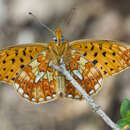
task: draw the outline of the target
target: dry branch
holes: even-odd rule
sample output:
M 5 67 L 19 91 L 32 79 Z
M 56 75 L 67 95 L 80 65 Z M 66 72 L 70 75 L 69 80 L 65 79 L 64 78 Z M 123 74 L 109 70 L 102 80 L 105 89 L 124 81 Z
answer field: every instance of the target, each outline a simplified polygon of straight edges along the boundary
M 97 113 L 106 123 L 108 125 L 113 129 L 116 130 L 122 130 L 117 126 L 118 125 L 114 123 L 105 113 L 101 108 L 100 106 L 96 104 L 92 98 L 90 98 L 90 97 L 86 92 L 77 82 L 66 69 L 66 68 L 63 62 L 63 58 L 61 58 L 61 64 L 58 66 L 55 65 L 51 63 L 50 62 L 49 66 L 55 69 L 59 72 L 63 74 L 73 85 L 83 96 L 84 98 L 88 103 L 91 107 L 93 111 Z

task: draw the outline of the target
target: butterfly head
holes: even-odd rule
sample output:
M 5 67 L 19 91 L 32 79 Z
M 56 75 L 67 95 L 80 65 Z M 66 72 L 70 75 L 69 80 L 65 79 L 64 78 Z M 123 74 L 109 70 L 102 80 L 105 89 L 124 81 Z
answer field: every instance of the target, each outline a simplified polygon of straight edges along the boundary
M 63 37 L 60 29 L 57 29 L 55 33 L 55 38 L 54 36 L 53 41 L 50 42 L 49 47 L 49 48 L 52 53 L 53 56 L 54 54 L 57 58 L 59 60 L 61 56 L 63 56 L 66 52 L 67 50 L 68 52 L 68 47 L 69 45 L 67 41 L 65 41 Z
M 56 36 L 54 37 L 53 38 L 54 43 L 58 44 L 57 45 L 57 46 L 61 46 L 64 41 L 64 37 L 62 36 L 61 31 L 62 30 L 58 29 L 56 31 Z

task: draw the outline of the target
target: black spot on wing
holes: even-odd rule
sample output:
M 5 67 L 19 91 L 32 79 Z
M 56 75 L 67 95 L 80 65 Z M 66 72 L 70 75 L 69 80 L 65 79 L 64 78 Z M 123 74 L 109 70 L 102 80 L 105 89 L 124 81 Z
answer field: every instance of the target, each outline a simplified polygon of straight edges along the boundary
M 112 60 L 113 63 L 115 63 L 115 60 Z
M 24 59 L 22 58 L 19 59 L 21 60 L 19 61 L 24 62 Z
M 105 57 L 106 56 L 106 52 L 104 52 L 101 54 Z
M 98 63 L 98 61 L 96 59 L 92 62 L 94 65 Z
M 15 81 L 13 80 L 15 80 L 14 76 L 11 80 Z
M 3 68 L 4 72 L 6 69 L 7 68 Z
M 98 54 L 96 51 L 94 54 L 94 56 L 95 58 Z
M 102 44 L 99 44 L 99 49 L 102 50 Z
M 108 48 L 111 50 L 112 50 L 112 45 Z
M 94 49 L 94 45 L 92 45 L 91 50 L 92 52 Z
M 7 52 L 6 54 L 7 58 L 9 55 Z
M 117 54 L 114 52 L 111 54 L 114 56 Z
M 108 65 L 108 62 L 105 62 L 105 65 Z
M 23 55 L 26 56 L 26 52 L 27 51 L 23 50 Z
M 106 70 L 105 72 L 104 70 L 104 74 L 107 74 Z
M 87 52 L 86 52 L 82 55 L 85 56 L 87 55 Z
M 15 70 L 11 69 L 10 71 L 13 72 Z
M 15 50 L 15 56 L 18 56 L 18 50 Z
M 111 68 L 110 70 L 113 71 L 115 69 Z
M 11 60 L 13 65 L 15 63 L 15 59 L 13 58 Z
M 8 76 L 5 76 L 6 79 L 8 79 Z
M 23 69 L 24 67 L 24 65 L 21 65 L 20 68 Z
M 30 57 L 31 61 L 33 58 L 31 55 Z
M 1 61 L 3 62 L 4 65 L 6 62 L 6 60 Z

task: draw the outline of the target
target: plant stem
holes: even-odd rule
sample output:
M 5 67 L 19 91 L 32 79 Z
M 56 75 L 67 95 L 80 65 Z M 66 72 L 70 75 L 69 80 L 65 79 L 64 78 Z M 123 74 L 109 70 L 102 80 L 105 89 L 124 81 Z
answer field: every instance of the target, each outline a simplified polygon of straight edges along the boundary
M 113 129 L 116 130 L 122 130 L 109 118 L 101 108 L 100 106 L 96 104 L 92 98 L 90 98 L 90 97 L 86 92 L 77 82 L 66 69 L 64 63 L 63 64 L 63 59 L 60 60 L 62 60 L 60 66 L 57 66 L 51 63 L 50 62 L 49 66 L 55 69 L 59 72 L 63 74 L 67 79 L 68 80 L 69 80 L 76 89 L 82 94 L 84 98 L 88 103 L 91 107 L 93 111 L 97 113 L 106 123 L 108 125 Z

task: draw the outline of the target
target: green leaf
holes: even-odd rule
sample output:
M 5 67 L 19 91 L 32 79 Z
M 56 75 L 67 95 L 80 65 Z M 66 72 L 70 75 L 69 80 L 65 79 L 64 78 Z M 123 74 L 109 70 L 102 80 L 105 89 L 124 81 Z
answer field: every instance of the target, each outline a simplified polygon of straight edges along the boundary
M 128 110 L 127 113 L 126 117 L 130 117 L 130 110 Z
M 129 117 L 119 120 L 117 123 L 120 128 L 122 128 L 127 125 L 130 127 L 130 115 Z
M 124 99 L 121 105 L 120 112 L 122 118 L 124 118 L 130 114 L 130 100 L 126 99 Z

